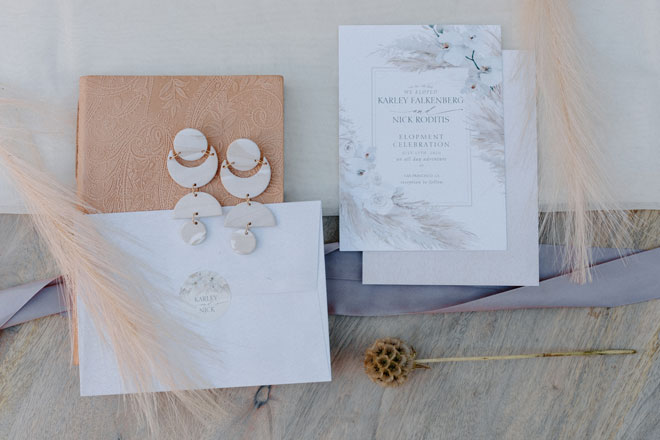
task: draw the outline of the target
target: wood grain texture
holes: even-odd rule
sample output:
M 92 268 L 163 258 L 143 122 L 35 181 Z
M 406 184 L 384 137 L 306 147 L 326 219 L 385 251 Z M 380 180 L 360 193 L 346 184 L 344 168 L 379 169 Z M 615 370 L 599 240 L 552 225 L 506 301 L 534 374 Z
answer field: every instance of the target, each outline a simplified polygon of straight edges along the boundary
M 59 271 L 54 261 L 48 252 L 46 246 L 39 240 L 34 228 L 25 215 L 0 214 L 0 290 L 42 279 L 54 278 L 59 275 Z
M 660 417 L 657 413 L 660 384 L 660 365 L 658 361 L 660 301 L 610 309 L 537 310 L 373 318 L 332 317 L 330 321 L 333 379 L 331 383 L 242 388 L 220 391 L 220 396 L 227 401 L 228 415 L 219 415 L 215 426 L 204 429 L 191 422 L 186 432 L 190 438 L 271 438 L 276 439 L 333 438 L 556 439 L 600 438 L 623 439 L 647 439 L 660 437 Z M 25 439 L 73 438 L 80 439 L 125 439 L 144 438 L 145 432 L 122 406 L 119 397 L 78 398 L 78 372 L 69 366 L 70 353 L 64 318 L 51 316 L 21 326 L 0 336 L 0 438 Z M 541 350 L 559 351 L 580 348 L 635 348 L 638 355 L 589 358 L 564 358 L 434 365 L 431 370 L 417 372 L 403 388 L 386 390 L 373 384 L 362 371 L 362 354 L 374 339 L 385 336 L 397 336 L 414 344 L 420 356 L 523 353 Z

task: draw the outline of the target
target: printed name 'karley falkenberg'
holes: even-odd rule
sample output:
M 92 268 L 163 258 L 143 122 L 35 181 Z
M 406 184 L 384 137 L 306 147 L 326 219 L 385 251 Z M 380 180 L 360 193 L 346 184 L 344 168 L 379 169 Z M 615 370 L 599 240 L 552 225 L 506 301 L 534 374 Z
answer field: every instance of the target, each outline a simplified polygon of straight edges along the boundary
M 464 99 L 460 96 L 452 97 L 434 97 L 430 96 L 414 97 L 408 97 L 402 96 L 398 97 L 392 96 L 390 97 L 377 97 L 377 104 L 390 104 L 388 105 L 397 104 L 401 105 L 410 104 L 454 104 L 459 105 L 464 103 Z

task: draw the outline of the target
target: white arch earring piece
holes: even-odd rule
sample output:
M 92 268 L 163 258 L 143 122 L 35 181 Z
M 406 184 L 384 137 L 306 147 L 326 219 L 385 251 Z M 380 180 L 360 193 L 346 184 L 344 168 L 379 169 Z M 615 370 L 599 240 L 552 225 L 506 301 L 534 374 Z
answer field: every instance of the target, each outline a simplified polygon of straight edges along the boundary
M 199 191 L 194 191 L 182 197 L 176 204 L 174 208 L 174 219 L 187 219 L 193 216 L 199 217 L 222 216 L 222 208 L 219 202 L 211 195 L 207 193 Z
M 275 217 L 269 209 L 261 203 L 253 201 L 239 203 L 230 211 L 225 220 L 224 227 L 235 227 L 240 228 L 250 223 L 250 227 L 268 227 L 276 225 Z
M 231 143 L 227 153 L 227 159 L 222 162 L 220 173 L 221 181 L 228 192 L 234 196 L 245 200 L 234 207 L 228 215 L 225 221 L 225 227 L 241 228 L 234 231 L 231 236 L 231 247 L 237 254 L 249 254 L 255 250 L 257 243 L 256 237 L 250 229 L 252 227 L 267 227 L 276 225 L 275 217 L 267 207 L 260 203 L 249 200 L 258 196 L 266 190 L 270 182 L 271 176 L 271 168 L 266 158 L 260 159 L 261 152 L 254 142 L 246 139 L 239 139 Z M 248 170 L 260 163 L 261 167 L 253 176 L 242 178 L 232 173 L 230 168 L 235 168 L 239 170 Z M 257 151 L 253 150 L 256 145 Z
M 210 182 L 217 172 L 218 164 L 217 154 L 213 146 L 207 144 L 205 136 L 197 130 L 191 129 L 184 129 L 175 136 L 174 150 L 170 150 L 167 161 L 167 168 L 170 175 L 175 182 L 183 187 L 190 188 L 192 192 L 182 197 L 174 207 L 173 214 L 174 219 L 192 219 L 183 225 L 180 231 L 181 238 L 188 244 L 196 245 L 204 241 L 206 234 L 206 228 L 199 218 L 204 217 L 222 215 L 222 208 L 219 202 L 210 194 L 199 191 L 199 188 Z M 186 167 L 177 162 L 177 157 L 185 158 L 192 160 L 204 158 L 204 163 L 194 167 Z M 203 144 L 205 150 L 199 150 Z

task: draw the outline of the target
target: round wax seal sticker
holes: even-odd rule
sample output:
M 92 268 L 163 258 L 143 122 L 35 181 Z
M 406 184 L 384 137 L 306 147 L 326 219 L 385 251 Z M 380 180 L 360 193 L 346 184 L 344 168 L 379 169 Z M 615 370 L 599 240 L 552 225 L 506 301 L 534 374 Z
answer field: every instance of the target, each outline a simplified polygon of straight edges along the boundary
M 227 281 L 217 273 L 212 271 L 199 271 L 190 275 L 181 286 L 179 294 L 182 299 L 187 303 L 191 305 L 196 315 L 206 320 L 212 320 L 224 314 L 229 307 L 231 299 L 231 292 Z

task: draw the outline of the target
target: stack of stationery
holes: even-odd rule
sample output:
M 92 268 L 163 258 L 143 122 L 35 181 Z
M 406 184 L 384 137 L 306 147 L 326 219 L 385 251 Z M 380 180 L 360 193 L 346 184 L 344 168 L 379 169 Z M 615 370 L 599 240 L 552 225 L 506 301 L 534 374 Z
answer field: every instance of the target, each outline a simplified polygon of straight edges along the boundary
M 339 34 L 339 65 L 340 240 L 341 250 L 363 250 L 363 283 L 368 284 L 439 285 L 539 285 L 538 248 L 537 159 L 533 64 L 531 55 L 516 51 L 502 51 L 499 26 L 432 26 L 343 26 Z
M 77 178 L 80 197 L 99 212 L 90 216 L 109 244 L 119 249 L 127 260 L 139 262 L 140 270 L 170 314 L 218 354 L 210 358 L 200 352 L 196 363 L 203 383 L 210 387 L 228 387 L 330 380 L 330 368 L 325 270 L 320 202 L 283 203 L 283 80 L 281 76 L 141 77 L 92 76 L 80 79 Z M 123 381 L 113 349 L 96 330 L 91 313 L 78 301 L 78 349 L 82 395 L 116 394 L 137 391 Z M 167 391 L 169 386 L 154 382 L 151 391 Z

